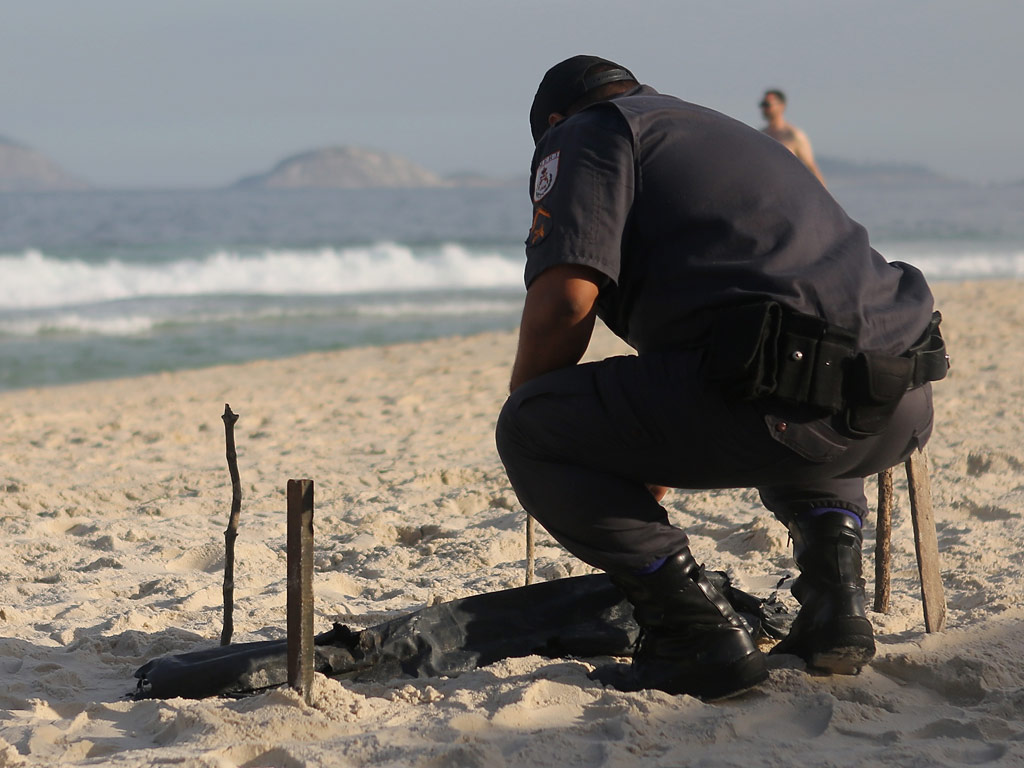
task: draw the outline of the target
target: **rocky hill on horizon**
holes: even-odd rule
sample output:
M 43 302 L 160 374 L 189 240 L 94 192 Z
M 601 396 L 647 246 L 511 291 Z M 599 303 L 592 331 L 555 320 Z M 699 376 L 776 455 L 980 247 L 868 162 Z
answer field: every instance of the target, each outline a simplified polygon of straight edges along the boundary
M 921 183 L 944 184 L 960 184 L 967 183 L 935 172 L 925 166 L 917 164 L 893 162 L 856 162 L 831 156 L 818 156 L 817 162 L 828 184 L 833 180 L 851 184 L 906 184 Z
M 79 190 L 91 188 L 89 184 L 67 172 L 42 153 L 19 142 L 0 136 L 0 192 L 22 192 Z
M 441 175 L 395 153 L 345 145 L 338 145 L 299 153 L 283 159 L 267 171 L 247 176 L 229 185 L 230 188 L 305 189 L 435 188 L 527 186 L 526 175 L 509 178 L 492 176 L 472 170 L 457 174 Z M 0 136 L 0 192 L 8 192 L 93 189 L 93 185 L 69 173 L 42 153 L 20 142 Z M 829 187 L 886 187 L 924 185 L 933 186 L 970 184 L 938 173 L 922 165 L 893 162 L 858 162 L 826 155 L 817 159 Z
M 340 189 L 457 187 L 470 186 L 484 187 L 526 183 L 525 179 L 496 178 L 473 172 L 441 176 L 396 153 L 341 145 L 298 153 L 282 160 L 269 171 L 245 177 L 234 183 L 232 187 L 293 189 L 334 188 Z M 819 165 L 828 180 L 850 185 L 930 183 L 934 184 L 961 183 L 919 165 L 889 162 L 861 163 L 828 156 L 819 157 Z
M 233 187 L 290 188 L 326 188 L 349 189 L 372 188 L 417 188 L 450 186 L 449 182 L 437 174 L 397 154 L 348 146 L 335 146 L 300 153 L 284 159 L 267 172 L 246 177 L 234 183 Z

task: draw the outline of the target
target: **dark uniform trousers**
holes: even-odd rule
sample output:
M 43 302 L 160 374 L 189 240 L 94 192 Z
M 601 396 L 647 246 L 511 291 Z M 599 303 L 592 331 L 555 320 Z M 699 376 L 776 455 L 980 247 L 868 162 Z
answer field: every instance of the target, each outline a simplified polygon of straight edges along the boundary
M 730 399 L 702 374 L 703 352 L 696 349 L 611 358 L 554 371 L 520 386 L 506 402 L 497 421 L 496 442 L 511 483 L 525 509 L 574 555 L 597 568 L 612 572 L 634 572 L 687 546 L 686 532 L 670 524 L 666 511 L 647 490 L 646 483 L 685 489 L 757 487 L 763 503 L 784 524 L 802 511 L 821 507 L 846 508 L 864 519 L 867 509 L 862 479 L 900 462 L 928 440 L 933 422 L 930 384 L 907 392 L 883 434 L 856 439 L 841 434 L 828 419 L 806 419 L 770 403 Z

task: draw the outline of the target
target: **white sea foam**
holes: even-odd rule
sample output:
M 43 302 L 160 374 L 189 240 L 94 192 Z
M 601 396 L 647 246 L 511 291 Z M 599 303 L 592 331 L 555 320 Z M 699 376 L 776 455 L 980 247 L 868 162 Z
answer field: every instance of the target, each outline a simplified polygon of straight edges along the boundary
M 138 298 L 231 295 L 326 296 L 371 293 L 522 287 L 522 253 L 477 249 L 455 244 L 418 248 L 392 243 L 380 243 L 363 247 L 265 250 L 256 252 L 218 250 L 204 258 L 144 263 L 116 260 L 98 262 L 57 258 L 35 250 L 0 256 L 0 311 L 69 307 Z M 1011 277 L 1024 277 L 1024 249 L 969 246 L 958 248 L 947 243 L 934 247 L 894 243 L 880 248 L 887 259 L 906 261 L 918 266 L 933 280 Z M 403 309 L 381 307 L 367 312 L 405 314 Z M 474 312 L 465 305 L 463 311 Z
M 117 317 L 90 317 L 75 313 L 62 313 L 44 317 L 24 317 L 0 320 L 0 336 L 26 337 L 72 333 L 102 336 L 135 336 L 150 332 L 155 324 L 154 318 L 142 315 L 133 315 Z
M 1009 254 L 995 254 L 985 253 L 967 254 L 953 258 L 946 258 L 938 256 L 922 256 L 917 261 L 917 266 L 928 276 L 935 280 L 953 280 L 995 278 L 1024 278 L 1024 252 Z
M 947 243 L 893 243 L 880 245 L 879 249 L 888 260 L 907 262 L 917 267 L 932 281 L 1008 278 L 1024 278 L 1024 249 L 1010 245 L 1003 246 L 998 244 L 979 247 L 974 244 Z
M 357 314 L 370 317 L 391 318 L 423 316 L 442 316 L 453 317 L 475 315 L 487 315 L 506 314 L 518 312 L 522 307 L 522 302 L 499 301 L 464 300 L 466 301 L 447 301 L 436 303 L 404 302 L 360 305 L 354 308 Z
M 183 310 L 176 300 L 155 300 L 147 311 L 140 311 L 138 302 L 133 302 L 132 308 L 118 313 L 119 307 L 105 306 L 102 313 L 89 313 L 96 307 L 87 307 L 79 311 L 39 309 L 9 313 L 6 317 L 0 316 L 0 337 L 33 337 L 69 335 L 121 337 L 139 336 L 176 326 L 210 326 L 234 323 L 317 320 L 350 317 L 361 317 L 379 321 L 415 320 L 419 318 L 469 318 L 475 316 L 517 316 L 523 302 L 515 300 L 450 299 L 432 300 L 425 298 L 421 301 L 397 301 L 349 302 L 324 306 L 284 306 L 276 304 L 238 307 L 224 311 L 217 311 L 208 306 L 203 311 Z
M 200 260 L 192 259 L 154 263 L 138 263 L 114 260 L 98 263 L 54 258 L 33 249 L 18 255 L 0 255 L 0 309 L 21 309 L 68 306 L 153 296 L 252 295 L 330 295 L 398 291 L 469 289 L 517 287 L 522 284 L 522 263 L 494 251 L 473 251 L 457 244 L 418 249 L 392 243 L 379 243 L 371 246 L 306 250 L 266 250 L 255 254 L 221 250 Z

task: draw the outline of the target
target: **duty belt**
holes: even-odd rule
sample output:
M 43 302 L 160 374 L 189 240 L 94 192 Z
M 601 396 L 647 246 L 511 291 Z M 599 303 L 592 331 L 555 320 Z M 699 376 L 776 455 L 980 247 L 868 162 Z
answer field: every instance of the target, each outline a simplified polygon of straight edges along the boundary
M 718 313 L 712 326 L 708 375 L 734 397 L 742 399 L 773 399 L 804 406 L 823 415 L 842 414 L 845 428 L 853 435 L 864 436 L 882 432 L 906 391 L 945 377 L 950 363 L 939 328 L 941 314 L 935 311 L 925 332 L 905 353 L 895 356 L 857 350 L 855 333 L 810 315 L 792 311 L 773 301 L 725 309 Z

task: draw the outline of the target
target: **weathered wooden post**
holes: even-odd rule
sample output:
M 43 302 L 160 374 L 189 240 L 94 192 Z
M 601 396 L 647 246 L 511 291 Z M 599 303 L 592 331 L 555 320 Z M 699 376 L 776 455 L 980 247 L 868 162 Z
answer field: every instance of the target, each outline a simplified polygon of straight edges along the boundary
M 905 464 L 907 473 L 911 509 L 926 628 L 927 632 L 939 632 L 945 627 L 946 605 L 940 571 L 936 530 L 931 498 L 930 478 L 927 455 L 922 449 L 913 452 Z
M 313 529 L 314 485 L 312 479 L 293 480 L 287 482 L 287 646 L 288 680 L 289 685 L 300 692 L 307 704 L 311 703 L 311 697 L 314 667 L 313 614 Z
M 945 627 L 946 605 L 941 577 L 936 529 L 931 498 L 930 480 L 927 455 L 924 450 L 915 450 L 905 462 L 918 568 L 921 585 L 921 596 L 927 632 L 939 632 Z M 893 506 L 893 494 L 892 467 L 878 474 L 878 508 L 876 532 L 874 611 L 887 612 L 890 603 L 891 537 L 891 517 Z
M 890 607 L 891 589 L 890 579 L 891 571 L 891 520 L 893 508 L 893 472 L 891 467 L 878 474 L 878 500 L 876 526 L 874 608 L 876 612 L 887 613 Z

